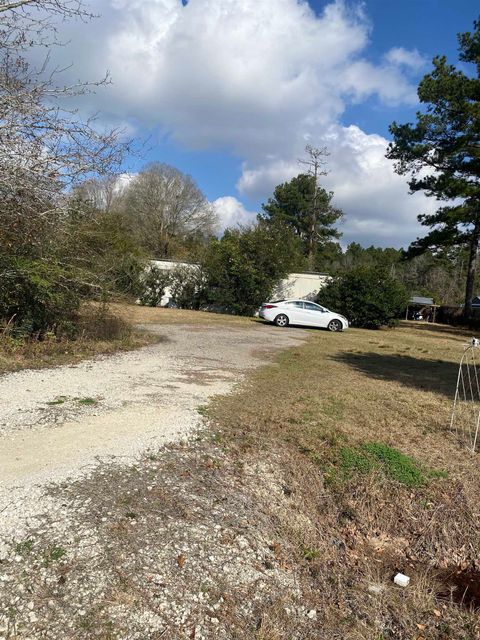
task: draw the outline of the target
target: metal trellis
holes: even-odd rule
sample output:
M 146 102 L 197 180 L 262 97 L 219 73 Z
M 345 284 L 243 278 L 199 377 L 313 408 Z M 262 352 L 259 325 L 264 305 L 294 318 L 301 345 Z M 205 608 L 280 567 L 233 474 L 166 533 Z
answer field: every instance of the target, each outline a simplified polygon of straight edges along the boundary
M 466 347 L 460 361 L 454 402 L 451 417 L 450 428 L 455 430 L 460 440 L 465 443 L 471 452 L 475 453 L 479 444 L 480 420 L 480 374 L 477 363 L 476 352 L 480 345 L 480 341 L 473 337 Z

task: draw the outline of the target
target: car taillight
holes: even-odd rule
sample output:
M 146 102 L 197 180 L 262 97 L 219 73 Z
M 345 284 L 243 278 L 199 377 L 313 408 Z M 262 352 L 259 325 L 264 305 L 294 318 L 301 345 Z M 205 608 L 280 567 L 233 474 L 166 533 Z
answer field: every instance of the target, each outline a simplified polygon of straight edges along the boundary
M 262 308 L 267 309 L 276 308 L 276 305 L 270 304 L 264 304 L 263 303 Z

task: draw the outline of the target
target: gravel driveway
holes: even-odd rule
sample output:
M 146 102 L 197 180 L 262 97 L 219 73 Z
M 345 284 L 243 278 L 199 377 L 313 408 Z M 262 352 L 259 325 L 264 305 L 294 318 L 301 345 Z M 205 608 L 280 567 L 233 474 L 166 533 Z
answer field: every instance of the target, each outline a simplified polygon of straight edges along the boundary
M 103 460 L 123 460 L 127 463 L 149 449 L 156 449 L 164 443 L 176 441 L 191 435 L 201 418 L 197 409 L 214 395 L 227 393 L 241 377 L 242 372 L 263 363 L 268 353 L 295 345 L 304 340 L 306 332 L 294 329 L 280 330 L 270 326 L 255 324 L 242 328 L 216 324 L 212 326 L 174 325 L 148 326 L 148 330 L 158 333 L 162 338 L 159 343 L 136 351 L 47 370 L 30 370 L 5 375 L 0 380 L 0 536 L 17 532 L 23 521 L 45 509 L 42 498 L 42 485 L 88 474 Z

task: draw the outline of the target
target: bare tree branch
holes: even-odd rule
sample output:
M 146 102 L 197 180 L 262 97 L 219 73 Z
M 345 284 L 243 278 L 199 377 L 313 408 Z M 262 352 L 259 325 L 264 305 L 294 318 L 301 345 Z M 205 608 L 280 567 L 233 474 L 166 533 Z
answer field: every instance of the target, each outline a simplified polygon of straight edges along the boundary
M 123 132 L 119 129 L 103 129 L 95 115 L 84 121 L 76 109 L 66 108 L 66 100 L 88 93 L 110 82 L 108 74 L 99 81 L 62 85 L 59 81 L 63 70 L 58 68 L 49 69 L 50 61 L 48 54 L 36 70 L 26 59 L 26 52 L 50 43 L 58 44 L 55 35 L 55 18 L 85 20 L 93 17 L 86 9 L 82 0 L 0 0 L 0 103 L 0 244 L 11 248 L 12 243 L 37 245 L 43 243 L 65 204 L 63 193 L 66 189 L 95 175 L 105 175 L 116 171 L 130 147 L 130 143 L 122 140 Z

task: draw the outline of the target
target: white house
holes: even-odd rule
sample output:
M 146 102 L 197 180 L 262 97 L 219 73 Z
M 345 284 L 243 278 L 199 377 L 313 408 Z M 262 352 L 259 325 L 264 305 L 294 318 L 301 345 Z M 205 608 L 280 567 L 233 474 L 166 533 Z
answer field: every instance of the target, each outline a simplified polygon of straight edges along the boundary
M 326 274 L 314 272 L 300 272 L 289 274 L 286 278 L 279 283 L 272 296 L 272 299 L 289 298 L 314 299 L 321 288 L 325 286 L 331 277 Z M 152 260 L 151 265 L 166 271 L 170 271 L 180 267 L 195 269 L 198 268 L 198 264 L 178 261 L 162 260 Z M 161 301 L 161 306 L 167 306 L 171 300 L 172 296 L 169 286 L 167 287 Z

